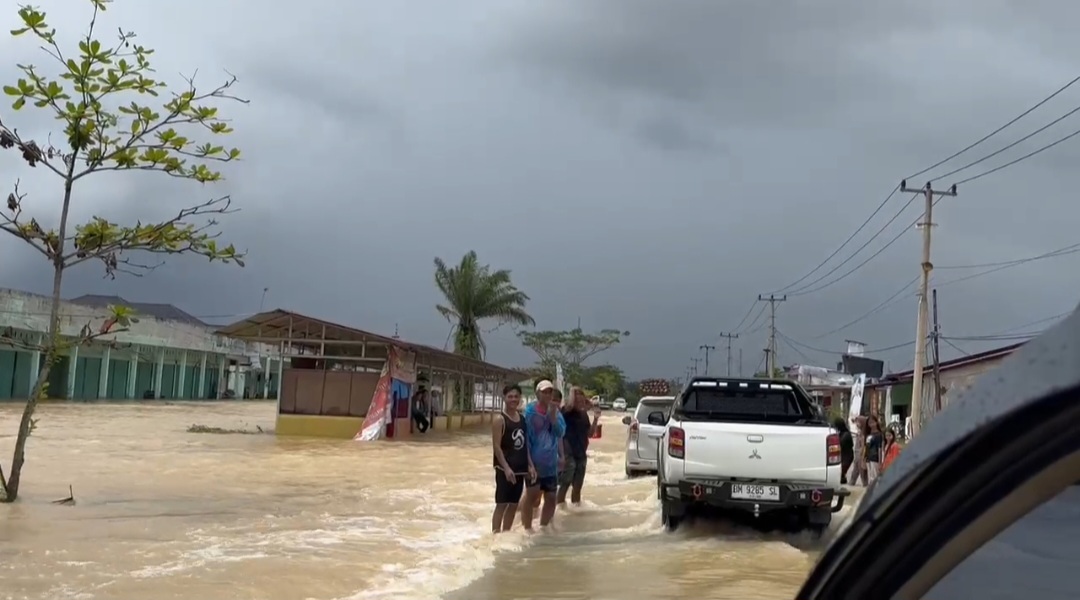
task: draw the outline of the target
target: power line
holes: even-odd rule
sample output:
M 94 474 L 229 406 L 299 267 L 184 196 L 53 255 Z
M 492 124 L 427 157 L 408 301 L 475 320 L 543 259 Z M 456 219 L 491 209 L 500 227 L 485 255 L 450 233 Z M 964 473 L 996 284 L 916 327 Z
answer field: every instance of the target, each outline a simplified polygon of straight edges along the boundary
M 843 354 L 840 351 L 825 349 L 809 345 L 794 339 L 789 336 L 785 336 L 787 341 L 800 347 L 808 350 L 830 354 Z M 879 348 L 873 348 L 866 350 L 866 353 L 873 354 L 885 352 L 914 345 L 915 341 L 910 341 L 905 343 Z
M 959 352 L 965 356 L 969 356 L 972 354 L 966 351 L 955 344 L 948 339 L 942 336 L 939 336 L 938 339 Z
M 877 257 L 894 244 L 904 235 L 919 223 L 923 216 L 922 214 L 876 252 L 842 275 L 818 287 L 800 292 L 793 292 L 789 295 L 795 296 L 799 296 L 817 292 L 826 288 L 848 277 Z M 918 194 L 909 201 L 908 205 L 917 197 L 922 194 Z M 935 206 L 940 200 L 940 198 L 934 201 Z
M 769 306 L 767 303 L 763 303 L 760 309 L 755 317 L 748 326 L 747 325 L 746 330 L 737 331 L 739 335 L 748 335 L 755 332 L 760 330 L 760 326 L 758 329 L 752 329 L 757 323 L 764 313 Z
M 917 283 L 919 278 L 915 277 L 900 288 L 885 300 L 862 315 L 843 325 L 824 333 L 814 337 L 811 339 L 819 339 L 839 332 L 864 320 L 897 302 L 905 291 L 909 291 L 912 286 Z
M 1014 260 L 980 265 L 971 265 L 950 267 L 956 269 L 964 269 L 982 267 L 992 267 L 982 271 L 946 281 L 935 285 L 940 287 L 957 283 L 988 275 L 1006 269 L 1042 260 L 1080 253 L 1080 242 L 1037 255 Z M 914 278 L 882 302 L 862 315 L 843 325 L 816 336 L 810 339 L 820 339 L 842 331 L 882 311 L 902 299 L 901 294 L 909 289 L 919 278 Z
M 968 169 L 1000 154 L 1018 145 L 1053 126 L 1080 111 L 1080 105 L 1040 128 L 1003 147 L 998 150 L 962 166 L 947 173 L 940 175 L 935 179 L 944 179 Z
M 1017 260 L 1007 263 L 969 275 L 946 281 L 938 285 L 938 287 L 949 285 L 980 277 L 1003 270 L 1042 260 L 1073 254 L 1080 252 L 1080 244 L 1075 244 L 1054 250 L 1038 255 Z
M 1080 82 L 1080 75 L 1065 84 L 1049 95 L 1014 118 L 963 149 L 923 170 L 908 176 L 904 179 L 912 179 L 928 172 L 942 165 L 976 147 L 1033 112 L 1078 82 Z
M 758 304 L 758 301 L 755 299 L 746 313 L 739 323 L 734 329 L 734 331 L 741 331 L 742 326 Z
M 909 175 L 904 179 L 913 179 L 941 166 L 985 142 L 1030 114 L 1075 84 L 1080 80 L 1079 75 L 1012 119 L 960 150 L 915 173 Z M 835 250 L 816 266 L 800 278 L 784 287 L 772 292 L 774 294 L 788 291 L 797 286 L 822 268 L 845 248 L 864 229 L 892 198 L 900 190 L 898 185 L 885 198 L 862 224 Z M 1045 129 L 1044 128 L 1006 147 L 994 154 L 989 155 L 958 170 L 949 173 L 938 178 L 946 177 L 985 160 L 1010 148 Z M 861 251 L 868 243 L 854 252 L 848 261 Z M 1061 119 L 1047 126 L 1048 128 Z
M 952 185 L 958 186 L 981 178 L 1007 168 L 1037 155 L 1058 145 L 1080 134 L 1080 130 L 1077 130 L 1057 140 L 1038 149 L 1016 159 L 963 180 L 958 181 Z
M 808 284 L 804 285 L 797 289 L 789 292 L 790 295 L 804 295 L 824 288 L 844 278 L 855 270 L 853 270 L 832 282 L 816 288 L 814 286 L 834 273 L 857 256 L 863 250 L 876 239 L 911 206 L 915 199 L 922 194 L 916 194 L 903 205 L 879 230 L 843 261 L 835 266 L 830 270 Z M 859 267 L 863 265 L 870 261 L 864 261 Z M 908 228 L 905 228 L 901 235 L 906 232 Z
M 823 267 L 846 247 L 870 222 L 884 207 L 893 197 L 899 189 L 899 184 L 885 198 L 870 215 L 842 244 L 820 263 L 807 273 L 797 280 L 786 286 L 772 293 L 782 293 L 796 286 Z M 835 272 L 835 269 L 829 272 Z M 859 250 L 854 253 L 857 254 Z
M 778 338 L 782 341 L 808 364 L 812 364 L 816 362 L 811 359 L 801 350 L 796 346 L 789 341 L 787 337 L 779 333 L 778 334 Z
M 993 267 L 1006 266 L 1021 264 L 1025 261 L 1035 257 L 1029 257 L 1029 258 L 977 264 L 935 267 L 935 269 L 941 269 L 956 270 Z M 1053 256 L 1047 255 L 1038 255 L 1047 258 L 1059 255 L 1071 254 L 1076 252 L 1080 252 L 1080 242 L 1051 252 Z

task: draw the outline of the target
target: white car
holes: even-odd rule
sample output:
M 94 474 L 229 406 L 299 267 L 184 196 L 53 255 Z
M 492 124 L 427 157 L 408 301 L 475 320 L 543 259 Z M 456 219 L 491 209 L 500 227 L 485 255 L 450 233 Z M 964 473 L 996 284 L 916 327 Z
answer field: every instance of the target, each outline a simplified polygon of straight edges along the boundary
M 612 407 L 614 410 L 622 412 L 627 410 L 627 401 L 623 398 L 619 397 L 612 403 Z
M 625 452 L 625 468 L 627 476 L 631 477 L 651 473 L 656 473 L 659 444 L 658 440 L 663 434 L 663 427 L 644 422 L 646 416 L 655 411 L 662 411 L 666 414 L 670 409 L 675 399 L 673 396 L 647 396 L 640 399 L 633 416 L 625 416 L 621 422 L 629 426 Z
M 849 493 L 841 484 L 840 442 L 837 432 L 814 410 L 809 395 L 793 381 L 697 377 L 689 382 L 668 412 L 653 409 L 644 416 L 650 432 L 659 430 L 658 495 L 661 501 L 662 520 L 669 530 L 675 530 L 686 515 L 709 510 L 745 519 L 762 528 L 808 529 L 816 533 L 823 533 Z

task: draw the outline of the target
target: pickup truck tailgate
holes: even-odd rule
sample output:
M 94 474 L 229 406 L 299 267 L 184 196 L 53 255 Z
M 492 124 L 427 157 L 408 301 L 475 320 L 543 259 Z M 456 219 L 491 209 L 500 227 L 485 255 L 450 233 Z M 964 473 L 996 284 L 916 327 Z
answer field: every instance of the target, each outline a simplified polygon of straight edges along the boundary
M 686 437 L 684 467 L 685 476 L 746 478 L 817 483 L 827 481 L 827 450 L 826 441 L 830 431 L 829 427 L 810 425 L 786 425 L 727 422 L 721 423 L 690 421 L 683 423 Z

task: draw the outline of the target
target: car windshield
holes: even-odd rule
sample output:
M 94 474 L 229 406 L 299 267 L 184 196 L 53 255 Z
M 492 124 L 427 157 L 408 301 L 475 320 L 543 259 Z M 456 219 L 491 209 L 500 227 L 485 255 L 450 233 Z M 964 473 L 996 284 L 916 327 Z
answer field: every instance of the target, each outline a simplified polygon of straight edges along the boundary
M 634 418 L 640 422 L 645 422 L 649 414 L 655 411 L 662 411 L 666 414 L 672 404 L 673 400 L 649 400 L 640 402 L 637 407 Z
M 690 389 L 683 397 L 680 413 L 690 417 L 699 416 L 739 420 L 773 420 L 790 422 L 816 417 L 808 402 L 801 402 L 796 392 L 790 388 L 742 387 L 703 387 Z

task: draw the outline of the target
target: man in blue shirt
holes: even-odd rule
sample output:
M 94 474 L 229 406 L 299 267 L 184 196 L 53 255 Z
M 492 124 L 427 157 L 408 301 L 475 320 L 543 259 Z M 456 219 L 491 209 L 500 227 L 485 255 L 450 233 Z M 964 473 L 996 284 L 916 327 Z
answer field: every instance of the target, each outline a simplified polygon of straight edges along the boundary
M 541 528 L 551 522 L 555 512 L 560 450 L 566 427 L 565 421 L 560 411 L 554 404 L 554 386 L 550 380 L 542 380 L 536 386 L 538 401 L 527 406 L 523 417 L 525 428 L 530 465 L 538 476 L 527 484 L 527 496 L 521 507 L 523 528 L 531 533 L 535 505 L 542 494 L 543 500 L 540 519 Z

